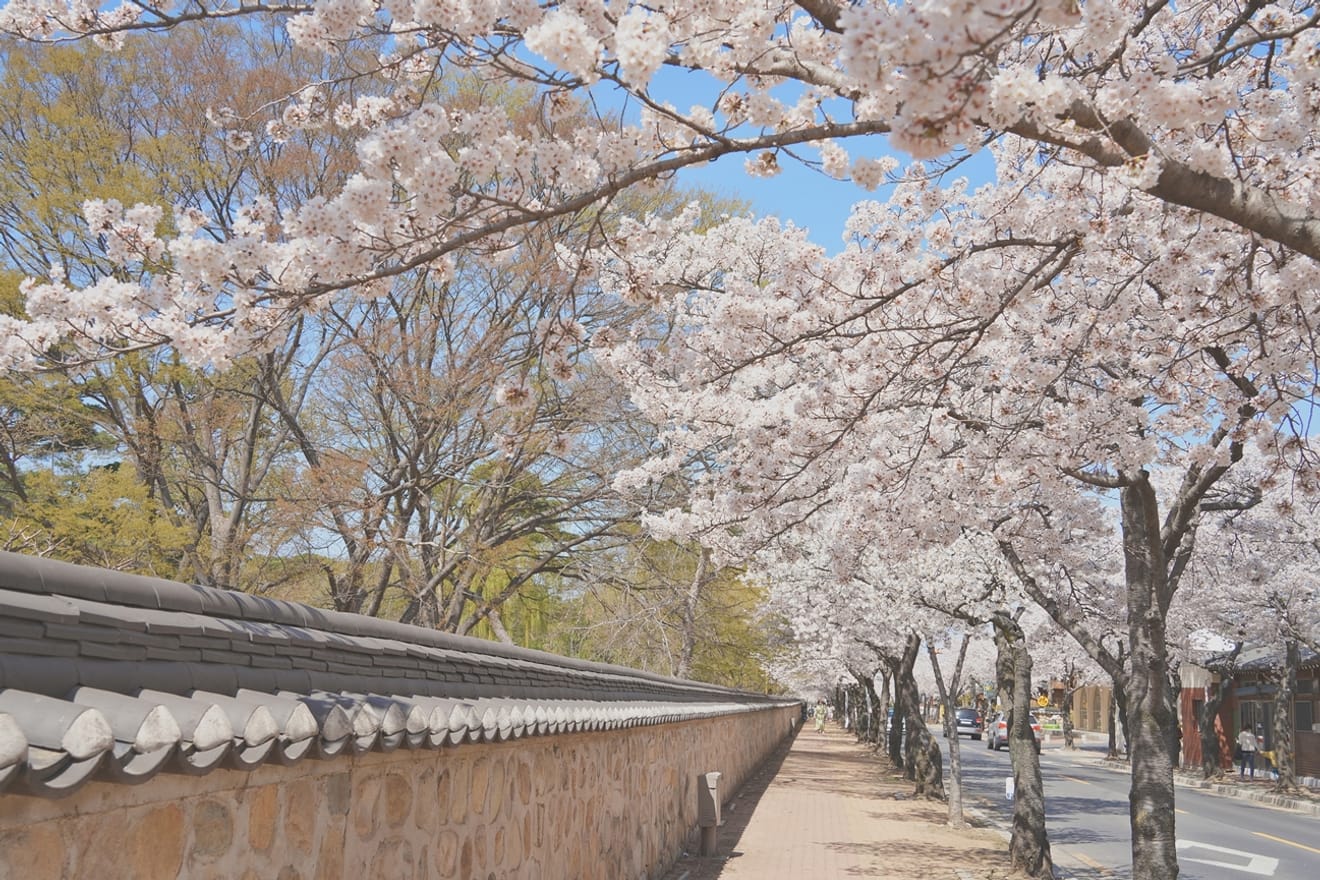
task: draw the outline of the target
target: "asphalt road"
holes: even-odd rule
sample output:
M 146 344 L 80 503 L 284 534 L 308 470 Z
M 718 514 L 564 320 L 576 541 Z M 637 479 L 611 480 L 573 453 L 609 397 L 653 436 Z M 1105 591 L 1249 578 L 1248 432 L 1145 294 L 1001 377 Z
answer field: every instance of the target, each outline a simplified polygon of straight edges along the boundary
M 1176 788 L 1176 824 L 1181 880 L 1251 880 L 1256 877 L 1283 880 L 1317 880 L 1320 876 L 1320 817 L 1279 809 L 1244 799 L 1209 794 L 1192 788 Z M 1085 748 L 1073 753 L 1047 746 L 1040 757 L 1046 797 L 1047 830 L 1058 877 L 1079 880 L 1120 880 L 1131 876 L 1130 833 L 1128 813 L 1129 775 L 1103 764 L 1103 748 Z M 984 742 L 960 738 L 964 800 L 1005 831 L 1010 827 L 1011 803 L 1005 799 L 1005 778 L 1011 775 L 1008 751 L 989 751 Z

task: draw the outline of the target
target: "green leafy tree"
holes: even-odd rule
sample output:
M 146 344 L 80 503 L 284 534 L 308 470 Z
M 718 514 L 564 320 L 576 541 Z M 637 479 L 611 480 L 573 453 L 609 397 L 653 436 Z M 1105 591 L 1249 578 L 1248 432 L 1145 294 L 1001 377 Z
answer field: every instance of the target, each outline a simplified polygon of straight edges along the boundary
M 116 463 L 91 468 L 85 472 L 64 474 L 38 469 L 25 474 L 27 499 L 0 521 L 5 549 L 60 558 L 72 562 L 107 568 L 167 576 L 173 573 L 179 555 L 191 536 L 171 522 L 128 464 Z
M 552 650 L 675 676 L 767 692 L 781 689 L 766 671 L 790 644 L 781 621 L 763 612 L 764 591 L 734 569 L 713 569 L 707 554 L 698 547 L 646 538 L 633 526 L 630 540 L 612 552 L 592 561 L 579 584 L 560 592 L 564 612 L 548 639 Z

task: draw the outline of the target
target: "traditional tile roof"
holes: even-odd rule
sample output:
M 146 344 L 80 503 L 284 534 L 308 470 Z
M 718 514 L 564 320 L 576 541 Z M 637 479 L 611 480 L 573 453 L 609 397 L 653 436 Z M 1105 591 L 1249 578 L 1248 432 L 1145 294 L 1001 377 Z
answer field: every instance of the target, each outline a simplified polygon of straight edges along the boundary
M 70 793 L 92 778 L 138 784 L 165 769 L 200 775 L 220 766 L 248 770 L 268 762 L 289 764 L 305 758 L 497 741 L 516 737 L 626 727 L 755 710 L 784 701 L 724 688 L 442 633 L 428 629 L 244 594 L 0 552 L 0 789 L 51 797 Z
M 1262 648 L 1244 651 L 1237 661 L 1236 668 L 1238 672 L 1250 672 L 1263 673 L 1284 666 L 1284 652 L 1280 647 Z M 1298 668 L 1307 668 L 1320 664 L 1320 655 L 1305 646 L 1298 646 Z
M 1282 666 L 1284 662 L 1284 652 L 1280 646 L 1246 648 L 1234 657 L 1228 652 L 1218 652 L 1207 655 L 1204 659 L 1197 662 L 1206 669 L 1219 670 L 1230 664 L 1237 673 L 1265 673 Z M 1298 651 L 1298 668 L 1303 669 L 1320 665 L 1320 655 L 1304 645 L 1300 645 Z

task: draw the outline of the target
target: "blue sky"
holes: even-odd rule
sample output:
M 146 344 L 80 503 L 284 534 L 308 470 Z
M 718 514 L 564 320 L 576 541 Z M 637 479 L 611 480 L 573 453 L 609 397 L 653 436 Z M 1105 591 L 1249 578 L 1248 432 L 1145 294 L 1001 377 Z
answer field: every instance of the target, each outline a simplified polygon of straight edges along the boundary
M 769 178 L 748 175 L 744 168 L 747 154 L 733 154 L 706 165 L 681 169 L 676 176 L 680 184 L 704 189 L 716 195 L 748 201 L 756 217 L 773 216 L 809 231 L 809 238 L 833 255 L 843 249 L 843 230 L 854 203 L 862 200 L 888 198 L 887 187 L 870 193 L 850 181 L 839 181 L 780 152 L 778 156 L 781 173 Z M 657 101 L 668 101 L 676 107 L 715 106 L 722 89 L 728 87 L 705 73 L 665 67 L 656 73 L 647 90 Z M 890 150 L 887 139 L 879 135 L 839 141 L 852 157 L 894 155 L 902 166 L 910 158 Z M 637 122 L 639 105 L 611 86 L 593 90 L 593 98 L 602 105 L 619 110 L 627 121 Z M 956 175 L 974 175 L 976 185 L 993 180 L 993 166 L 988 152 L 983 151 L 957 170 Z M 774 90 L 774 94 L 788 105 L 794 104 L 803 85 L 789 81 Z M 840 98 L 826 104 L 831 117 L 841 120 L 851 118 L 851 106 Z M 819 156 L 814 146 L 801 144 L 793 152 L 812 160 Z M 734 136 L 756 134 L 751 126 L 733 132 Z
M 888 186 L 870 193 L 850 181 L 837 180 L 781 154 L 779 174 L 771 178 L 749 176 L 744 169 L 745 155 L 729 155 L 704 166 L 682 169 L 677 176 L 680 183 L 704 189 L 718 195 L 748 201 L 757 216 L 774 216 L 809 230 L 809 238 L 832 254 L 842 251 L 844 226 L 855 202 L 871 199 L 882 200 L 888 198 Z M 983 151 L 962 164 L 954 174 L 971 178 L 974 186 L 991 181 L 994 175 L 992 160 L 987 151 Z M 853 155 L 885 155 L 887 146 L 883 138 L 869 138 L 866 144 L 855 141 L 841 143 Z M 910 157 L 888 152 L 905 165 Z M 812 157 L 814 150 L 806 146 L 801 152 Z
M 860 199 L 882 197 L 884 193 L 868 193 L 849 181 L 838 181 L 793 159 L 781 152 L 778 156 L 782 172 L 771 178 L 750 176 L 744 169 L 747 154 L 730 155 L 706 165 L 682 169 L 678 174 L 679 184 L 700 188 L 715 195 L 748 201 L 757 216 L 774 216 L 810 231 L 810 238 L 833 254 L 841 250 L 843 229 L 853 204 Z M 724 85 L 705 73 L 664 67 L 653 78 L 649 87 L 651 95 L 683 109 L 697 104 L 713 108 Z M 637 121 L 637 103 L 622 100 L 617 90 L 598 90 L 594 95 L 603 105 L 619 107 L 629 121 Z M 883 137 L 842 143 L 852 154 L 885 155 L 890 151 Z M 802 85 L 789 82 L 775 90 L 775 94 L 791 106 Z M 795 149 L 806 158 L 816 159 L 817 151 L 808 144 Z M 836 109 L 838 118 L 847 118 L 851 110 L 840 100 Z M 756 130 L 749 127 L 734 134 L 753 134 Z
M 772 215 L 809 231 L 811 240 L 833 253 L 841 251 L 844 226 L 853 204 L 861 199 L 883 197 L 883 193 L 868 193 L 849 181 L 836 180 L 786 157 L 782 157 L 780 174 L 770 178 L 750 176 L 744 170 L 745 155 L 732 155 L 700 167 L 684 169 L 678 176 L 680 183 L 706 190 L 716 195 L 748 201 L 757 217 Z

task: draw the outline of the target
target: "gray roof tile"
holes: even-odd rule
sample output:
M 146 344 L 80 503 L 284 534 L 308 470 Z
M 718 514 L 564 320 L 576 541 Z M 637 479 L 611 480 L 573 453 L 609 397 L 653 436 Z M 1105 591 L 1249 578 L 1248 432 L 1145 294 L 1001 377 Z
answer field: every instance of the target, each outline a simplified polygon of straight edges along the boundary
M 94 776 L 123 783 L 141 783 L 166 768 L 198 775 L 221 765 L 248 771 L 266 762 L 293 763 L 313 754 L 323 758 L 373 749 L 420 748 L 704 717 L 766 705 L 766 698 L 619 667 L 598 664 L 260 597 L 0 553 L 0 636 L 0 690 L 0 787 L 19 785 L 40 796 L 66 795 Z
M 15 638 L 39 640 L 46 637 L 46 629 L 42 622 L 32 620 L 0 618 L 0 638 L 10 639 Z
M 45 639 L 44 635 L 39 638 L 6 638 L 0 644 L 6 653 L 56 657 L 77 657 L 79 653 L 79 645 L 73 642 Z
M 96 756 L 108 750 L 113 743 L 114 735 L 109 721 L 96 709 L 67 700 L 11 689 L 0 691 L 0 711 L 19 721 L 30 746 L 66 754 L 74 760 L 81 760 Z
M 148 689 L 137 692 L 137 698 L 168 708 L 179 727 L 181 744 L 188 749 L 205 752 L 224 746 L 231 746 L 236 734 L 227 714 L 213 702 L 182 695 Z
M 0 588 L 0 607 L 4 607 L 7 617 L 46 622 L 69 624 L 77 622 L 79 615 L 78 610 L 73 601 L 64 597 L 39 593 L 32 593 Z
M 85 686 L 76 688 L 67 696 L 70 701 L 98 710 L 109 721 L 116 740 L 127 744 L 138 753 L 153 752 L 177 745 L 183 737 L 177 722 L 167 708 L 151 700 Z
M 28 743 L 19 724 L 11 715 L 0 713 L 0 773 L 26 761 L 28 750 Z

